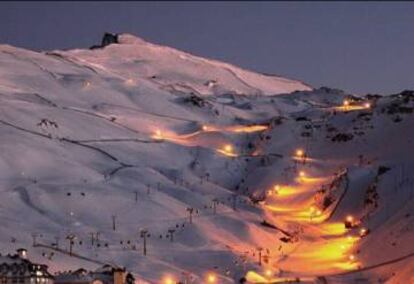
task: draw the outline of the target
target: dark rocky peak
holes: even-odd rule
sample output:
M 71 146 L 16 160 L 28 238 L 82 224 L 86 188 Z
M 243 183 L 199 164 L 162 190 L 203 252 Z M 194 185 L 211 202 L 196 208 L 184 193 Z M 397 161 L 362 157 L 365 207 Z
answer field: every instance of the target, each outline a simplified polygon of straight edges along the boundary
M 111 44 L 117 44 L 119 43 L 118 38 L 118 34 L 114 34 L 106 32 L 103 37 L 100 45 L 94 45 L 90 47 L 90 49 L 94 49 L 103 48 Z

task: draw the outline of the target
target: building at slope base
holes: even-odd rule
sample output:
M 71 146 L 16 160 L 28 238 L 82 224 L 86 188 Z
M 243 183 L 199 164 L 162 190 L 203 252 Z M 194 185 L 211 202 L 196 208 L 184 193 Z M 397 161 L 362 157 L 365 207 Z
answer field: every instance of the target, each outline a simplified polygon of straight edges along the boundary
M 88 271 L 82 268 L 72 272 L 72 271 L 60 273 L 55 276 L 55 280 L 54 284 L 133 284 L 135 281 L 134 277 L 124 269 L 119 268 L 115 268 L 109 265 L 104 265 L 103 267 L 95 271 Z
M 18 249 L 17 254 L 13 255 L 8 254 L 4 256 L 0 255 L 0 284 L 18 283 L 29 284 L 53 284 L 54 280 L 53 276 L 48 272 L 48 266 L 46 265 L 33 263 L 27 259 L 27 251 L 24 249 Z

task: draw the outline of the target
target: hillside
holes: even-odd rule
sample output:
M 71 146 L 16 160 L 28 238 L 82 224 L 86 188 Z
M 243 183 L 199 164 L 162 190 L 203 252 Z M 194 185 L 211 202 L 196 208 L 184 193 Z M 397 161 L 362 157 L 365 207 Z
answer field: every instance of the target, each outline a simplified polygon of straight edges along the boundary
M 251 283 L 280 283 L 299 279 L 304 283 L 410 283 L 414 278 L 414 213 L 413 188 L 414 93 L 409 91 L 394 95 L 357 97 L 329 88 L 313 89 L 300 81 L 254 73 L 229 64 L 198 57 L 167 47 L 152 44 L 131 35 L 121 34 L 116 43 L 101 48 L 43 52 L 36 52 L 5 45 L 0 45 L 0 227 L 0 252 L 11 252 L 20 247 L 27 247 L 31 258 L 48 265 L 54 272 L 82 267 L 93 269 L 104 263 L 122 266 L 133 272 L 139 283 L 160 283 L 168 277 L 191 283 L 205 283 L 206 275 L 216 275 L 218 283 L 237 283 L 243 276 Z M 77 236 L 73 249 L 76 256 L 68 256 L 68 235 Z M 345 228 L 344 221 L 350 217 L 351 228 Z M 148 244 L 144 256 L 144 235 Z

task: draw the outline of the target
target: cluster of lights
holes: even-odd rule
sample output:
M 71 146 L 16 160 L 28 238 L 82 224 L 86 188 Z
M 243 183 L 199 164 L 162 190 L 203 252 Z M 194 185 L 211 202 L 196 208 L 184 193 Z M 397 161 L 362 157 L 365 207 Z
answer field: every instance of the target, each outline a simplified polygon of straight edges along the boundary
M 346 98 L 343 102 L 343 107 L 349 107 L 351 105 L 351 101 L 347 99 Z M 370 102 L 366 102 L 362 104 L 363 108 L 369 109 L 371 108 L 371 104 Z M 360 105 L 359 108 L 361 107 Z

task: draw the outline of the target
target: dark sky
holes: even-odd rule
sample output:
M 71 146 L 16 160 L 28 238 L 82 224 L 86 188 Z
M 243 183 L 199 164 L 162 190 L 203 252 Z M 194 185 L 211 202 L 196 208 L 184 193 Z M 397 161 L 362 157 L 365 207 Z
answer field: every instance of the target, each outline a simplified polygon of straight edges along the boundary
M 302 80 L 316 87 L 323 85 L 340 88 L 354 93 L 390 93 L 414 87 L 414 3 L 406 2 L 395 3 L 389 2 L 296 2 L 227 2 L 88 2 L 1 2 L 0 7 L 0 42 L 37 50 L 62 49 L 79 47 L 86 48 L 99 41 L 104 31 L 133 33 L 149 41 L 178 48 L 201 56 L 219 59 L 250 69 L 266 73 L 272 73 Z

